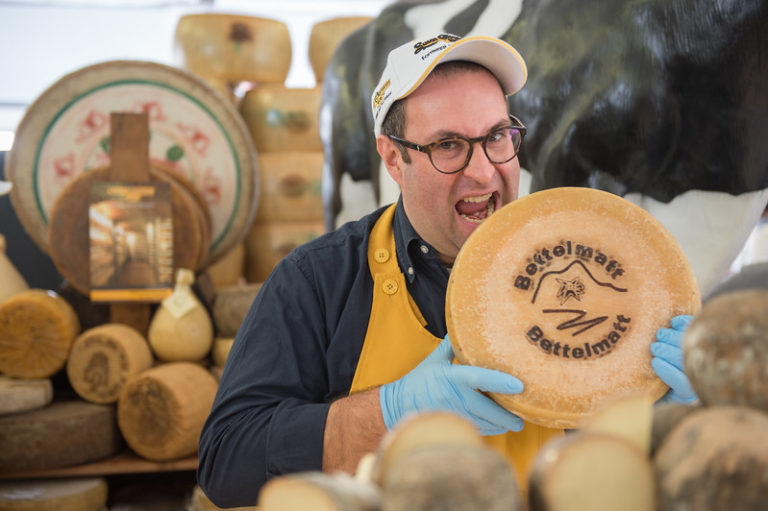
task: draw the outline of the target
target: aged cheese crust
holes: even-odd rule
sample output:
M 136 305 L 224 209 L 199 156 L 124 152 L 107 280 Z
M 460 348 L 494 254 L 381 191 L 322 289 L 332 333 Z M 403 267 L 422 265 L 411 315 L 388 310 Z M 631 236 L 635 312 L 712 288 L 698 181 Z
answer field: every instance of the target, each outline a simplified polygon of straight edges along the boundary
M 667 390 L 665 384 L 653 373 L 649 346 L 659 328 L 667 327 L 672 316 L 695 313 L 700 305 L 700 295 L 693 271 L 680 247 L 662 225 L 642 209 L 613 194 L 588 188 L 558 188 L 531 194 L 500 209 L 472 234 L 457 256 L 449 281 L 446 300 L 447 328 L 459 362 L 506 371 L 522 380 L 526 388 L 520 395 L 492 395 L 498 403 L 529 421 L 550 427 L 576 427 L 584 417 L 606 400 L 630 392 L 646 391 L 657 398 Z

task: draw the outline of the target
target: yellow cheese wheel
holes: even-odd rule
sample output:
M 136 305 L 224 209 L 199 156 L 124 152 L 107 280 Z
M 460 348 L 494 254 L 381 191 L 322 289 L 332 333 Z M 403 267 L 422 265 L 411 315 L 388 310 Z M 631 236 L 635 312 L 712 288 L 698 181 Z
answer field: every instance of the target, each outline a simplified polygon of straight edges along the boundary
M 243 243 L 239 243 L 219 260 L 207 267 L 205 271 L 210 279 L 213 286 L 217 289 L 237 284 L 242 279 L 244 274 L 245 248 Z
M 559 188 L 533 193 L 501 208 L 476 229 L 459 252 L 450 276 L 446 298 L 447 328 L 459 362 L 501 370 L 518 377 L 526 387 L 519 395 L 492 395 L 497 402 L 527 420 L 549 427 L 574 427 L 602 403 L 626 393 L 645 391 L 657 398 L 668 389 L 652 370 L 650 347 L 659 328 L 668 327 L 672 316 L 695 313 L 700 306 L 700 295 L 692 269 L 674 238 L 648 212 L 613 194 L 588 188 Z
M 6 238 L 0 233 L 0 302 L 16 293 L 27 290 L 28 286 L 25 280 L 6 255 Z
M 114 406 L 86 402 L 79 400 L 58 400 L 47 406 L 36 410 L 0 417 L 0 472 L 18 473 L 24 471 L 44 470 L 72 466 L 106 458 L 115 455 L 124 445 L 118 428 Z
M 151 460 L 169 460 L 194 454 L 197 450 L 197 443 L 204 422 L 213 403 L 217 388 L 217 381 L 211 373 L 199 365 L 187 362 L 172 362 L 159 365 L 134 377 L 125 384 L 117 404 L 118 425 L 127 443 L 138 455 Z
M 0 376 L 0 416 L 15 413 L 29 411 L 41 408 L 49 404 L 53 397 L 53 388 L 50 379 L 39 379 L 25 380 Z
M 224 367 L 230 350 L 234 341 L 234 338 L 217 338 L 214 342 L 212 352 L 212 357 L 214 365 L 220 367 Z
M 344 38 L 373 19 L 370 17 L 338 17 L 315 23 L 311 29 L 309 43 L 309 58 L 316 81 L 319 83 L 323 81 L 325 70 L 333 54 L 338 46 Z
M 321 186 L 323 170 L 324 156 L 322 152 L 283 152 L 281 153 L 261 153 L 258 158 L 260 169 L 260 196 L 255 221 L 290 221 L 323 220 L 323 202 Z
M 178 22 L 174 37 L 174 48 L 178 55 L 183 67 L 198 75 L 214 77 L 231 82 L 249 81 L 254 82 L 284 82 L 288 74 L 291 61 L 291 43 L 289 30 L 286 24 L 279 20 L 240 15 L 221 13 L 196 13 L 182 16 Z
M 319 221 L 282 221 L 264 222 L 254 221 L 245 239 L 246 253 L 245 273 L 247 282 L 263 283 L 279 261 L 295 248 L 325 233 L 325 226 L 323 222 Z
M 100 511 L 106 508 L 108 493 L 108 486 L 106 480 L 100 477 L 89 478 L 7 481 L 0 484 L 0 511 Z
M 290 151 L 322 151 L 323 147 L 318 128 L 322 91 L 320 87 L 310 88 L 288 88 L 279 84 L 266 84 L 251 89 L 244 94 L 239 109 L 252 137 L 258 153 Z
M 132 376 L 151 367 L 153 360 L 150 348 L 145 338 L 134 329 L 126 325 L 114 323 L 102 325 L 88 330 L 81 334 L 74 342 L 67 363 L 67 375 L 73 388 L 83 399 L 96 403 L 112 403 L 116 401 L 125 382 Z
M 10 377 L 34 379 L 50 377 L 60 370 L 65 364 L 73 341 L 80 329 L 78 318 L 69 303 L 54 292 L 35 289 L 31 289 L 16 294 L 0 303 L 0 371 Z

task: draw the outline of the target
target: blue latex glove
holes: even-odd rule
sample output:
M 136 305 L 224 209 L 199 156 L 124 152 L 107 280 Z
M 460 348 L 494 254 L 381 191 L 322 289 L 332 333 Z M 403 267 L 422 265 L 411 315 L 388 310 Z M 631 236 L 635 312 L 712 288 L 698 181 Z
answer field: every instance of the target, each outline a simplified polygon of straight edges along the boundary
M 401 378 L 380 388 L 380 402 L 384 421 L 388 430 L 409 413 L 433 410 L 442 410 L 451 411 L 472 421 L 483 435 L 494 435 L 512 431 L 520 431 L 524 425 L 522 419 L 501 407 L 490 398 L 477 391 L 511 394 L 521 393 L 524 385 L 516 378 L 503 372 L 474 366 L 452 364 L 454 354 L 447 334 L 438 347 L 413 370 Z
M 660 379 L 671 388 L 658 402 L 665 402 L 690 403 L 698 399 L 684 371 L 682 345 L 685 332 L 693 317 L 689 315 L 682 315 L 672 318 L 671 323 L 672 328 L 663 328 L 658 330 L 655 342 L 650 345 L 651 352 L 653 356 L 651 363 L 653 368 Z

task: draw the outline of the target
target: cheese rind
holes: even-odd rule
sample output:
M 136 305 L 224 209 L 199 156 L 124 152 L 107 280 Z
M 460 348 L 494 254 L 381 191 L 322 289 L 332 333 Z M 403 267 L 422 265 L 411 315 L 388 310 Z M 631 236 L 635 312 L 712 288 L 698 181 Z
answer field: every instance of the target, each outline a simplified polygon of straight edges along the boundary
M 79 321 L 72 307 L 62 298 L 54 292 L 37 289 L 31 289 L 16 294 L 0 303 L 0 371 L 10 377 L 30 379 L 47 378 L 55 374 L 64 366 L 73 341 L 80 328 Z

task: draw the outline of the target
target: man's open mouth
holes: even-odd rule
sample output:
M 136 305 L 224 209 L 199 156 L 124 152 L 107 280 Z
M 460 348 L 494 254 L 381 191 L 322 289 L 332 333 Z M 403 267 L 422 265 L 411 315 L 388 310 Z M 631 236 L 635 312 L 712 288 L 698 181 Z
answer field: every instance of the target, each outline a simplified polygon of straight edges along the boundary
M 495 198 L 493 193 L 489 193 L 483 195 L 467 197 L 458 202 L 455 207 L 461 217 L 473 223 L 481 223 L 495 212 Z

